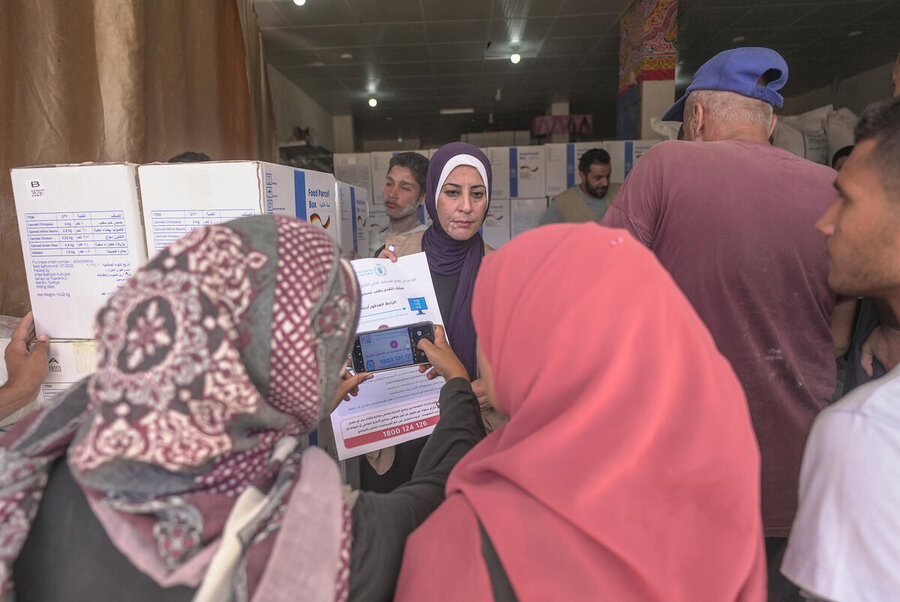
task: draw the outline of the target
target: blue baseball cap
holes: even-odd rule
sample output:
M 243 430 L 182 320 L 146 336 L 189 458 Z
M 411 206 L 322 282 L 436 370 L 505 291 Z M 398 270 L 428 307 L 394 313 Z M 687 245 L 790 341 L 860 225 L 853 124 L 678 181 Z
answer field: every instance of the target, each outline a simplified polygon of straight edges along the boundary
M 691 92 L 697 90 L 717 90 L 734 92 L 745 96 L 762 100 L 774 106 L 781 107 L 784 99 L 778 92 L 788 80 L 788 67 L 782 56 L 772 49 L 760 47 L 741 47 L 720 52 L 705 63 L 698 69 L 684 95 L 669 108 L 662 118 L 663 121 L 683 121 L 683 113 L 686 99 Z M 758 81 L 766 73 L 766 84 L 759 86 Z

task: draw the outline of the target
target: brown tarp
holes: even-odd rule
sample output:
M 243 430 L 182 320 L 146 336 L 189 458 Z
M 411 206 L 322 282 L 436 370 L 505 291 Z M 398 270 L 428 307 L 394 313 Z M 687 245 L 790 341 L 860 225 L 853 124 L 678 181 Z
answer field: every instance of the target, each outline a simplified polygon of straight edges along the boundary
M 0 5 L 0 314 L 21 315 L 28 311 L 29 303 L 9 170 L 18 166 L 61 163 L 126 161 L 139 163 L 162 161 L 185 150 L 204 152 L 217 160 L 240 159 L 276 160 L 277 146 L 260 39 L 251 0 L 1 0 Z

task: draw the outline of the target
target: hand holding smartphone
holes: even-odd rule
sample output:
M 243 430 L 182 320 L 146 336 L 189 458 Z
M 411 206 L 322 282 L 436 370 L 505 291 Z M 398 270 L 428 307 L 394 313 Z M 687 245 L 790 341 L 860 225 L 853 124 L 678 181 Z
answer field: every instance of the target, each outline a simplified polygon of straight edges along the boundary
M 418 348 L 418 341 L 424 338 L 434 343 L 434 324 L 430 322 L 421 322 L 399 327 L 364 332 L 357 334 L 351 356 L 354 371 L 358 373 L 363 372 L 373 372 L 429 363 L 426 354 Z

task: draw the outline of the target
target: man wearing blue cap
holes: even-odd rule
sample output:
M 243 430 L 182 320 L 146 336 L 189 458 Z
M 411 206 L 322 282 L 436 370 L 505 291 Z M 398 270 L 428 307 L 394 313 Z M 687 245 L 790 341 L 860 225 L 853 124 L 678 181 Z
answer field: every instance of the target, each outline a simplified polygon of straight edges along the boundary
M 796 510 L 799 473 L 805 440 L 816 414 L 830 403 L 836 376 L 830 319 L 836 300 L 828 285 L 824 239 L 813 225 L 837 196 L 832 186 L 834 171 L 768 144 L 775 124 L 773 106 L 783 106 L 780 90 L 787 81 L 788 67 L 778 52 L 765 48 L 738 48 L 719 53 L 698 69 L 686 92 L 661 119 L 683 121 L 685 141 L 666 141 L 653 146 L 636 164 L 604 218 L 603 225 L 628 229 L 657 255 L 694 306 L 743 384 L 762 457 L 761 503 L 769 569 L 770 600 L 797 599 L 798 591 L 780 575 L 778 569 Z

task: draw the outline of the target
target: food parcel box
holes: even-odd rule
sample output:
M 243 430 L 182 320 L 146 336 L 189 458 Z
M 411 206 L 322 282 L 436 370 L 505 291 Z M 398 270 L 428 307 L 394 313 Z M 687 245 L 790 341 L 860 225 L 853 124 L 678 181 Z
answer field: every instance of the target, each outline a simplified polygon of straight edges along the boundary
M 517 147 L 493 147 L 486 150 L 492 169 L 492 183 L 491 198 L 535 198 L 546 194 L 546 176 L 545 154 L 543 146 L 521 146 Z
M 29 292 L 37 333 L 56 338 L 87 339 L 93 337 L 94 317 L 106 300 L 147 258 L 141 219 L 135 164 L 84 164 L 18 168 L 10 170 Z
M 365 257 L 373 257 L 376 250 L 384 244 L 389 226 L 389 219 L 383 205 L 379 205 L 369 204 L 368 223 L 369 254 Z
M 339 243 L 346 257 L 351 259 L 360 258 L 358 210 L 358 203 L 360 199 L 365 202 L 368 196 L 366 189 L 338 181 L 335 185 L 340 219 L 340 228 L 336 231 L 339 235 Z M 363 257 L 370 257 L 366 253 Z
M 510 203 L 519 201 L 518 200 L 512 201 L 509 199 L 492 199 L 481 229 L 481 233 L 485 243 L 490 246 L 496 249 L 510 240 Z
M 333 157 L 334 171 L 334 175 L 336 179 L 367 190 L 373 191 L 371 154 L 367 153 L 335 153 Z M 379 181 L 379 186 L 383 183 Z
M 11 426 L 33 409 L 49 402 L 58 395 L 66 391 L 70 386 L 93 373 L 96 368 L 96 346 L 94 340 L 69 340 L 57 339 L 50 342 L 48 365 L 48 373 L 35 400 L 31 401 L 29 404 L 0 421 L 0 430 Z M 5 383 L 8 376 L 5 363 L 0 363 L 0 384 Z M 9 342 L 10 338 L 0 338 L 0 348 L 4 349 Z
M 235 161 L 231 162 L 214 162 L 141 165 L 138 170 L 140 184 L 148 254 L 152 256 L 188 232 L 200 226 L 222 223 L 245 216 L 261 214 L 283 214 L 298 217 L 324 230 L 338 243 L 339 218 L 335 198 L 335 183 L 333 175 L 257 161 Z
M 548 207 L 547 197 L 541 197 L 533 199 L 510 199 L 510 238 L 513 238 L 519 234 L 538 226 L 541 218 Z
M 358 256 L 362 258 L 367 258 L 371 256 L 369 241 L 369 204 L 362 197 L 356 197 L 357 240 Z
M 594 142 L 566 143 L 553 143 L 544 145 L 546 160 L 546 195 L 551 197 L 579 184 L 581 180 L 578 169 L 578 163 L 584 153 L 591 149 L 604 147 L 602 142 L 596 141 Z
M 638 159 L 651 147 L 662 140 L 658 139 L 648 140 L 607 141 L 603 143 L 603 148 L 607 150 L 611 158 L 611 176 L 610 180 L 612 184 L 622 184 Z

